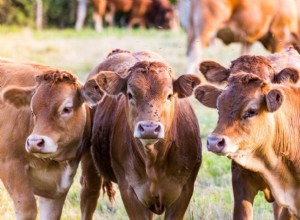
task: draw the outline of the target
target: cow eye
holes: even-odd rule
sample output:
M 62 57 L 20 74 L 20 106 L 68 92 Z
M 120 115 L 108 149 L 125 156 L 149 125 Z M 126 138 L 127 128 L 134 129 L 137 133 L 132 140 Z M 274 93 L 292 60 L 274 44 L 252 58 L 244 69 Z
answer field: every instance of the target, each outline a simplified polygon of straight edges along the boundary
M 167 98 L 167 100 L 171 100 L 171 99 L 173 95 L 174 94 L 169 94 Z
M 250 109 L 243 115 L 242 119 L 243 118 L 244 120 L 255 116 L 258 114 L 258 111 L 254 109 Z
M 127 94 L 128 98 L 128 100 L 132 99 L 133 97 L 132 93 L 128 92 Z
M 70 114 L 72 111 L 73 110 L 72 107 L 64 107 L 62 111 L 62 114 Z

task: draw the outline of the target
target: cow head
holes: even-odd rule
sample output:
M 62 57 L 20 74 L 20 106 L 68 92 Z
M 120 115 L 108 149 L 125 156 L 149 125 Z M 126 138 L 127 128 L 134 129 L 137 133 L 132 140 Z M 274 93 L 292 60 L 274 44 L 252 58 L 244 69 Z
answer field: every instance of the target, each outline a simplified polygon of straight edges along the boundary
M 32 114 L 33 127 L 32 132 L 28 137 L 25 144 L 25 148 L 27 152 L 33 154 L 38 157 L 47 158 L 51 158 L 59 160 L 74 156 L 77 150 L 77 146 L 82 138 L 86 123 L 87 117 L 87 109 L 84 103 L 94 104 L 101 100 L 103 94 L 100 90 L 95 80 L 91 79 L 83 86 L 78 82 L 75 76 L 67 72 L 55 71 L 36 76 L 37 86 L 24 88 L 13 86 L 5 88 L 2 92 L 2 100 L 10 103 L 18 108 L 25 107 L 30 107 Z
M 237 155 L 241 155 L 241 152 L 254 152 L 262 146 L 265 146 L 274 132 L 275 122 L 274 114 L 279 109 L 286 98 L 282 88 L 287 87 L 288 89 L 290 85 L 284 83 L 279 85 L 266 82 L 256 75 L 250 73 L 240 72 L 231 76 L 228 81 L 228 86 L 225 90 L 209 85 L 203 85 L 198 87 L 195 91 L 196 98 L 206 106 L 218 109 L 219 117 L 217 125 L 215 129 L 207 139 L 207 146 L 208 150 L 218 154 L 225 155 L 232 158 Z M 289 79 L 291 68 L 286 68 L 280 72 L 283 78 L 288 77 Z M 294 71 L 292 75 L 297 74 Z
M 265 57 L 261 56 L 244 55 L 233 61 L 230 68 L 227 68 L 218 63 L 214 61 L 204 61 L 200 63 L 199 69 L 208 81 L 214 83 L 218 83 L 220 84 L 228 81 L 229 77 L 236 73 L 238 73 L 241 71 L 248 73 L 254 74 L 258 76 L 267 82 L 282 83 L 283 81 L 290 80 L 293 82 L 298 81 L 297 77 L 299 72 L 292 67 L 289 67 L 292 69 L 288 75 L 286 70 L 282 70 L 285 72 L 276 73 L 271 63 L 271 60 Z
M 172 123 L 175 103 L 176 98 L 184 98 L 190 96 L 193 92 L 193 88 L 200 83 L 200 79 L 194 75 L 183 75 L 175 80 L 171 68 L 160 62 L 150 62 L 145 61 L 136 63 L 132 68 L 130 68 L 126 77 L 122 79 L 116 72 L 100 72 L 96 79 L 101 89 L 111 95 L 119 95 L 121 92 L 126 98 L 125 110 L 128 122 L 130 128 L 133 136 L 141 141 L 144 146 L 152 145 L 161 139 L 164 139 L 168 133 Z

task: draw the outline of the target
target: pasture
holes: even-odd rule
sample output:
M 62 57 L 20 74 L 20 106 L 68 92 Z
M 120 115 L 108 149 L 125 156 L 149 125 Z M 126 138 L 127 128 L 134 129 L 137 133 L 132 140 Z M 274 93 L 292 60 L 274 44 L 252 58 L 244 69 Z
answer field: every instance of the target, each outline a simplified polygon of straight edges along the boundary
M 26 28 L 0 27 L 0 56 L 8 59 L 12 59 L 21 62 L 34 62 L 69 70 L 78 75 L 82 83 L 86 78 L 87 74 L 95 65 L 103 60 L 111 50 L 118 48 L 132 51 L 151 50 L 156 52 L 163 56 L 168 63 L 172 66 L 178 76 L 185 73 L 186 61 L 186 34 L 182 31 L 177 32 L 153 30 L 132 30 L 108 28 L 100 34 L 91 29 L 86 29 L 78 33 L 72 29 L 58 30 L 48 30 L 38 31 Z M 215 126 L 217 118 L 217 112 L 201 105 L 194 97 L 189 98 L 194 106 L 200 125 L 203 148 L 203 162 L 195 186 L 194 193 L 185 217 L 186 220 L 232 219 L 233 199 L 231 184 L 230 162 L 227 158 L 218 156 L 206 151 L 206 137 Z M 97 210 L 94 215 L 94 219 L 128 219 L 119 194 L 116 185 L 114 186 L 117 192 L 115 204 L 110 204 L 105 194 L 99 197 Z M 231 60 L 239 56 L 240 50 L 240 45 L 236 44 L 225 46 L 219 41 L 215 40 L 210 47 L 204 51 L 204 58 L 210 58 L 218 61 L 228 66 Z M 79 179 L 80 173 L 80 168 L 66 200 L 62 216 L 63 220 L 80 219 L 79 197 L 80 189 Z M 266 202 L 261 192 L 255 199 L 254 219 L 273 219 L 271 205 Z M 1 182 L 0 189 L 0 213 L 1 219 L 14 219 L 13 210 L 13 204 Z M 255 44 L 250 52 L 258 55 L 267 54 L 260 44 Z M 155 219 L 163 219 L 161 216 Z

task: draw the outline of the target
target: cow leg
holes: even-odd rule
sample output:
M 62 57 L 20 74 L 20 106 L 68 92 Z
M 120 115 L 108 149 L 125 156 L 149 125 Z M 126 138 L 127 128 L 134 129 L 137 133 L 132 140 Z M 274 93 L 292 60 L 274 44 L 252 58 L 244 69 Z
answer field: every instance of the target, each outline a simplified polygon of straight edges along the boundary
M 194 183 L 190 184 L 188 184 L 184 186 L 182 192 L 180 196 L 176 202 L 174 203 L 167 209 L 165 217 L 166 220 L 179 220 L 183 219 L 185 213 L 188 206 L 193 193 L 194 187 Z
M 93 214 L 96 208 L 98 199 L 99 198 L 100 190 L 102 183 L 102 179 L 99 175 L 94 165 L 90 151 L 88 151 L 82 156 L 81 161 L 81 168 L 82 172 L 80 181 L 81 185 L 80 201 L 81 215 L 81 219 L 83 220 L 87 220 L 92 219 Z
M 273 206 L 274 220 L 293 220 L 293 218 L 289 212 L 288 209 L 285 208 L 279 205 L 275 202 L 273 202 Z
M 126 183 L 121 183 L 123 184 L 119 184 L 120 193 L 122 198 L 122 200 L 129 218 L 129 219 L 134 220 L 138 220 L 142 219 L 146 220 L 150 220 L 153 218 L 153 214 L 152 212 L 147 209 L 149 208 L 144 207 L 138 199 L 133 189 Z
M 95 28 L 97 32 L 101 32 L 103 29 L 103 24 L 102 19 L 99 13 L 95 11 L 93 13 L 93 17 Z
M 184 185 L 180 196 L 166 211 L 165 218 L 167 220 L 179 220 L 183 219 L 185 213 L 188 206 L 194 190 L 194 183 L 197 176 L 200 165 L 200 162 L 194 169 L 191 176 L 188 181 L 186 185 Z
M 190 24 L 188 30 L 188 45 L 187 50 L 188 62 L 188 66 L 187 73 L 193 73 L 198 70 L 198 66 L 201 60 L 202 56 L 202 52 L 203 48 L 208 46 L 217 32 L 223 25 L 226 20 L 231 16 L 230 10 L 225 7 L 218 7 L 212 6 L 217 1 L 207 1 L 207 8 L 214 7 L 215 9 L 214 11 L 206 10 L 202 10 L 203 6 L 201 1 L 191 1 Z
M 249 53 L 252 46 L 252 43 L 246 42 L 242 42 L 241 47 L 241 55 L 245 55 Z
M 59 220 L 62 213 L 62 211 L 64 203 L 67 193 L 66 194 L 56 199 L 51 199 L 43 197 L 39 197 L 40 212 L 40 216 L 41 220 Z
M 234 208 L 233 219 L 236 220 L 252 220 L 253 218 L 253 204 L 254 198 L 258 192 L 259 190 L 255 183 L 253 183 L 256 179 L 252 176 L 256 174 L 244 169 L 238 165 L 233 161 L 232 162 L 232 182 L 234 197 Z
M 83 27 L 84 21 L 86 17 L 87 12 L 87 8 L 88 0 L 78 0 L 77 15 L 77 17 L 75 27 L 76 30 L 81 30 Z
M 31 184 L 29 178 L 25 169 L 25 165 L 21 162 L 19 162 L 23 160 L 19 159 L 12 161 L 8 164 L 2 164 L 0 168 L 10 172 L 5 173 L 5 176 L 1 176 L 2 181 L 5 187 L 13 200 L 15 212 L 15 216 L 17 220 L 29 220 L 36 219 L 37 214 L 37 210 L 36 201 L 33 192 Z M 11 164 L 13 166 L 13 170 L 12 168 Z

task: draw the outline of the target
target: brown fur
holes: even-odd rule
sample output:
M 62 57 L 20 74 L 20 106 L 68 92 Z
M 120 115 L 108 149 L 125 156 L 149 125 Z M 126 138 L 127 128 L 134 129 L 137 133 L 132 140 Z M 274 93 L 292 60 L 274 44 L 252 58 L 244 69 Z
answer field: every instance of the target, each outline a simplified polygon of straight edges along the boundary
M 106 16 L 109 23 L 112 24 L 113 19 L 116 12 L 120 12 L 128 14 L 129 18 L 128 25 L 131 28 L 135 26 L 146 27 L 151 27 L 167 29 L 175 29 L 178 27 L 176 14 L 169 1 L 167 0 L 109 0 L 108 3 L 108 8 Z
M 287 206 L 287 201 L 292 201 L 289 211 L 295 215 L 295 217 L 299 217 L 300 198 L 283 194 L 284 192 L 293 190 L 293 195 L 298 195 L 298 187 L 294 184 L 299 182 L 300 168 L 299 152 L 298 147 L 299 134 L 298 130 L 299 124 L 298 118 L 300 113 L 299 106 L 296 101 L 299 95 L 299 88 L 293 85 L 273 85 L 265 82 L 255 75 L 244 73 L 237 73 L 229 79 L 229 83 L 228 88 L 224 90 L 218 99 L 219 120 L 216 128 L 213 132 L 214 137 L 221 135 L 225 138 L 226 142 L 224 150 L 218 151 L 219 154 L 225 154 L 232 159 L 238 164 L 251 171 L 257 172 L 265 181 L 272 194 L 277 202 Z M 249 118 L 243 118 L 249 109 L 254 108 L 248 104 L 255 103 L 257 113 Z M 233 146 L 238 146 L 239 151 L 229 149 Z M 288 216 L 290 213 L 285 210 L 281 212 Z M 284 196 L 288 197 L 287 200 L 281 200 Z M 268 190 L 265 195 L 270 198 Z M 209 144 L 209 149 L 215 150 Z M 267 116 L 272 113 L 272 117 Z
M 254 85 L 264 86 L 266 84 L 260 79 L 263 79 L 269 82 L 271 81 L 275 83 L 297 83 L 299 76 L 298 70 L 295 68 L 299 68 L 300 61 L 298 52 L 292 48 L 289 48 L 281 52 L 269 55 L 268 57 L 254 56 L 243 56 L 233 61 L 229 70 L 219 64 L 212 61 L 206 61 L 200 64 L 200 69 L 208 80 L 213 82 L 217 79 L 217 83 L 224 82 L 224 81 L 228 83 L 228 76 L 229 78 L 229 83 L 233 87 L 235 83 L 238 87 L 237 90 L 244 90 L 250 81 Z M 240 219 L 246 217 L 251 218 L 252 214 L 252 203 L 255 196 L 258 191 L 267 186 L 265 182 L 261 181 L 262 186 L 258 187 L 253 181 L 249 170 L 249 177 L 247 177 L 247 173 L 245 170 L 242 180 L 236 169 L 232 169 L 232 175 L 235 180 L 233 187 L 235 203 L 234 214 L 234 219 Z M 207 87 L 204 85 L 196 89 L 195 94 L 197 99 L 206 106 L 216 108 L 216 101 L 220 93 L 220 89 L 212 86 Z M 246 100 L 250 100 L 246 96 L 242 96 L 238 99 L 236 94 L 232 92 L 231 97 L 237 101 L 226 109 L 233 115 L 239 112 L 240 105 Z M 274 209 L 274 215 L 279 217 L 281 210 L 286 219 L 290 218 L 287 212 L 281 208 Z M 229 73 L 225 76 L 223 71 L 228 71 Z M 245 72 L 242 75 L 241 72 Z
M 175 219 L 182 219 L 192 194 L 194 182 L 201 162 L 201 145 L 197 120 L 188 100 L 177 98 L 186 96 L 180 90 L 175 88 L 174 84 L 178 83 L 178 88 L 189 87 L 194 87 L 200 83 L 199 78 L 189 75 L 183 76 L 181 80 L 174 78 L 171 68 L 151 53 L 140 52 L 126 54 L 127 59 L 120 53 L 108 58 L 96 67 L 89 75 L 94 76 L 95 70 L 100 71 L 96 79 L 101 81 L 99 85 L 109 94 L 97 107 L 94 116 L 94 120 L 92 144 L 92 156 L 99 174 L 103 175 L 105 179 L 114 181 L 118 184 L 128 216 L 132 219 L 150 219 L 154 213 L 161 214 L 165 211 L 166 218 Z M 155 122 L 159 121 L 164 126 L 165 134 L 164 138 L 159 140 L 151 145 L 143 145 L 139 138 L 134 138 L 134 133 L 136 122 L 145 120 Z M 117 73 L 114 78 L 109 71 L 115 71 L 132 60 L 133 55 L 135 60 L 126 72 L 126 78 L 121 78 Z M 120 84 L 115 81 L 125 81 L 126 86 L 116 93 L 116 87 Z M 89 196 L 88 189 L 83 187 L 82 199 L 86 201 Z M 87 182 L 93 181 L 88 174 L 82 178 Z M 102 81 L 106 76 L 113 77 L 113 81 Z M 84 210 L 93 210 L 85 205 Z M 98 68 L 106 66 L 112 67 L 107 69 Z M 89 204 L 90 208 L 96 205 Z
M 71 185 L 82 154 L 86 152 L 84 148 L 89 140 L 91 133 L 91 123 L 89 115 L 89 110 L 84 104 L 89 98 L 85 91 L 87 87 L 83 87 L 76 77 L 70 73 L 45 66 L 34 64 L 24 64 L 12 62 L 0 62 L 0 68 L 1 96 L 4 102 L 0 109 L 0 114 L 5 117 L 0 117 L 0 129 L 2 137 L 0 145 L 0 159 L 1 163 L 0 178 L 11 197 L 14 203 L 17 219 L 35 219 L 37 214 L 37 207 L 35 199 L 35 195 L 39 196 L 41 212 L 41 218 L 54 219 L 60 218 L 64 201 Z M 66 100 L 73 105 L 65 104 Z
M 50 82 L 54 84 L 61 82 L 66 82 L 74 84 L 78 83 L 77 78 L 77 77 L 70 73 L 69 72 L 56 70 L 57 71 L 51 71 L 43 74 L 36 77 L 37 82 L 40 83 L 44 81 L 46 82 Z
M 228 44 L 232 42 L 242 42 L 242 54 L 247 53 L 250 45 L 256 41 L 261 41 L 266 48 L 272 52 L 277 52 L 291 44 L 299 44 L 299 30 L 298 26 L 299 13 L 296 1 L 292 0 L 281 0 L 277 1 L 269 0 L 264 1 L 258 0 L 253 0 L 250 5 L 249 0 L 222 0 L 218 1 L 204 0 L 191 0 L 191 8 L 189 20 L 188 39 L 188 44 L 187 53 L 190 63 L 189 69 L 190 71 L 200 62 L 203 48 L 207 47 L 211 43 L 212 39 L 216 35 L 222 39 Z M 252 17 L 255 13 L 255 18 Z M 217 35 L 221 30 L 222 32 Z

